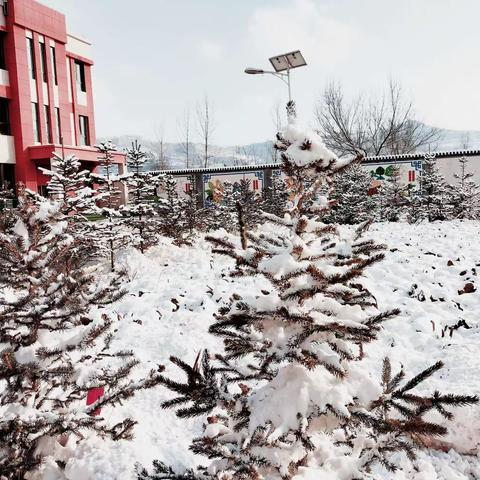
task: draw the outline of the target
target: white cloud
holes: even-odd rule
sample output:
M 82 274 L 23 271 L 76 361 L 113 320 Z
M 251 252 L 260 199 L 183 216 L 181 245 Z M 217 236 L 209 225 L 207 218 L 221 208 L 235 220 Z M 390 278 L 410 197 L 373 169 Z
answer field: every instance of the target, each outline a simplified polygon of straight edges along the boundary
M 329 17 L 319 8 L 319 3 L 313 0 L 291 0 L 287 5 L 262 7 L 257 9 L 252 15 L 249 26 L 249 35 L 256 49 L 265 56 L 269 56 L 287 51 L 301 49 L 308 61 L 317 58 L 316 64 L 330 68 L 346 60 L 350 54 L 355 41 L 359 33 L 350 26 L 335 19 Z
M 203 40 L 199 46 L 199 51 L 203 58 L 210 61 L 217 61 L 221 59 L 223 55 L 224 51 L 223 47 L 219 44 L 210 40 Z

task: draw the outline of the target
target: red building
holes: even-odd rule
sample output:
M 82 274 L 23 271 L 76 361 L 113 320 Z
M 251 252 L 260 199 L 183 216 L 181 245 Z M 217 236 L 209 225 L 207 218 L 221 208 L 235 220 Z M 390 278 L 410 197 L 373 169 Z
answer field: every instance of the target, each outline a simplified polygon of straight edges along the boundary
M 20 181 L 29 189 L 43 193 L 47 179 L 37 168 L 49 166 L 53 152 L 66 155 L 75 154 L 85 169 L 94 170 L 98 163 L 98 154 L 94 146 L 96 141 L 93 103 L 91 45 L 86 41 L 67 33 L 65 16 L 33 0 L 0 0 L 0 183 L 8 182 L 12 186 Z M 119 153 L 114 156 L 121 173 L 124 168 L 124 156 Z

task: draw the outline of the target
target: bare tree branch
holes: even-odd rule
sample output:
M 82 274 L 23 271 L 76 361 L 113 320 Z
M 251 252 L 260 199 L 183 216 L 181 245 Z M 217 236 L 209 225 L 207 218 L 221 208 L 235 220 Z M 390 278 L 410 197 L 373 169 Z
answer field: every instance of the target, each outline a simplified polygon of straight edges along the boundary
M 165 129 L 163 124 L 158 126 L 155 132 L 155 140 L 152 145 L 152 149 L 155 156 L 155 160 L 157 164 L 159 169 L 164 170 L 169 169 L 169 161 L 167 156 L 165 153 L 165 141 L 164 143 Z
M 367 98 L 362 94 L 349 101 L 345 99 L 341 86 L 335 83 L 328 84 L 321 100 L 317 105 L 315 113 L 317 124 L 327 146 L 341 155 L 355 154 L 360 151 L 368 155 L 402 154 L 416 151 L 422 148 L 435 146 L 440 137 L 440 131 L 415 120 L 415 114 L 412 100 L 406 99 L 400 84 L 394 80 L 390 80 L 388 85 L 387 92 L 378 97 L 371 97 Z
M 181 136 L 180 146 L 185 157 L 185 163 L 186 169 L 190 167 L 191 148 L 190 133 L 190 127 L 191 123 L 190 116 L 190 109 L 187 107 L 182 118 L 178 123 L 177 127 Z
M 213 108 L 209 101 L 208 96 L 205 96 L 203 101 L 197 105 L 197 119 L 199 132 L 201 136 L 204 149 L 203 159 L 204 167 L 208 167 L 208 162 L 211 157 L 210 146 L 211 138 L 215 128 L 215 121 Z

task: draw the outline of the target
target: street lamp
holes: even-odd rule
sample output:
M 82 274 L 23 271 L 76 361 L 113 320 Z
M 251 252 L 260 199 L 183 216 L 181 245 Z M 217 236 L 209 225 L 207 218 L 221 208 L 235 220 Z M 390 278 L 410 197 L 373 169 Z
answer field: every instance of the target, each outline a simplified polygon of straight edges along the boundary
M 260 74 L 271 74 L 282 80 L 288 87 L 289 101 L 291 101 L 291 89 L 290 72 L 292 69 L 307 65 L 307 64 L 301 52 L 299 50 L 268 58 L 275 71 L 271 71 L 255 68 L 246 68 L 245 73 L 253 75 Z

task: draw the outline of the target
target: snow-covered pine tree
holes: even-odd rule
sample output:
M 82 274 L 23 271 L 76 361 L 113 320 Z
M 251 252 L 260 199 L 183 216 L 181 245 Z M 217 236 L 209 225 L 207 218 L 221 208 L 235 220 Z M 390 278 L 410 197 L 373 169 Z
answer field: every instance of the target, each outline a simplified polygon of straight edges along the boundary
M 92 238 L 103 251 L 105 251 L 105 255 L 109 258 L 111 270 L 115 271 L 115 254 L 118 249 L 127 244 L 130 238 L 123 226 L 122 217 L 120 210 L 121 196 L 120 184 L 128 175 L 120 175 L 118 172 L 118 167 L 114 162 L 113 152 L 116 152 L 116 147 L 109 140 L 96 146 L 99 153 L 99 171 L 91 174 L 91 178 L 97 185 L 97 193 L 101 196 L 101 200 L 98 206 L 98 211 L 104 220 L 89 223 Z
M 0 235 L 0 475 L 2 479 L 11 480 L 23 479 L 39 469 L 45 456 L 53 459 L 50 467 L 60 470 L 65 459 L 57 456 L 66 443 L 80 441 L 90 432 L 116 440 L 131 438 L 135 420 L 128 418 L 116 424 L 111 424 L 99 415 L 99 408 L 109 407 L 134 395 L 137 390 L 154 386 L 158 381 L 158 374 L 154 370 L 144 379 L 132 378 L 132 370 L 139 363 L 131 351 L 115 351 L 110 347 L 115 322 L 98 308 L 114 301 L 124 294 L 121 272 L 99 280 L 99 272 L 91 265 L 87 265 L 90 260 L 88 247 L 70 234 L 69 224 L 63 216 L 61 203 L 48 200 L 30 199 L 22 194 L 19 209 L 15 211 L 16 223 L 12 229 Z M 87 394 L 93 389 L 103 390 L 103 395 L 94 404 L 86 405 Z
M 176 396 L 163 404 L 163 408 L 176 408 L 180 418 L 208 415 L 203 435 L 193 440 L 190 450 L 209 459 L 208 465 L 178 473 L 160 461 L 154 462 L 154 473 L 138 468 L 138 479 L 207 480 L 239 479 L 244 480 L 311 478 L 345 480 L 365 478 L 364 473 L 375 461 L 393 469 L 390 455 L 401 450 L 412 456 L 415 443 L 413 436 L 445 433 L 444 428 L 424 420 L 425 413 L 434 408 L 448 416 L 443 406 L 477 402 L 476 397 L 411 394 L 411 389 L 440 367 L 435 365 L 399 388 L 403 373 L 391 379 L 388 366 L 384 366 L 383 387 L 358 363 L 365 356 L 364 345 L 376 339 L 384 321 L 395 316 L 398 310 L 378 312 L 374 296 L 360 282 L 365 268 L 384 259 L 383 247 L 361 237 L 369 224 L 365 222 L 347 237 L 341 237 L 336 226 L 323 223 L 319 219 L 332 207 L 329 198 L 319 192 L 331 189 L 334 177 L 353 161 L 340 161 L 324 145 L 316 133 L 303 130 L 296 125 L 290 104 L 289 126 L 278 136 L 277 147 L 281 152 L 284 171 L 291 180 L 293 202 L 284 218 L 269 215 L 272 223 L 260 232 L 248 234 L 249 247 L 243 250 L 236 236 L 210 237 L 215 252 L 235 258 L 237 269 L 233 275 L 261 276 L 269 285 L 243 296 L 234 293 L 228 306 L 220 308 L 210 332 L 224 339 L 224 352 L 199 354 L 193 367 L 175 356 L 170 359 L 187 374 L 185 384 L 165 377 L 162 381 Z M 390 415 L 393 407 L 398 415 Z
M 424 212 L 424 217 L 431 222 L 437 220 L 446 220 L 449 216 L 451 212 L 449 201 L 449 188 L 444 178 L 439 171 L 434 154 L 426 154 L 423 160 L 422 167 L 422 171 L 420 183 L 420 197 L 422 208 Z
M 189 222 L 194 218 L 190 215 L 188 219 L 185 211 L 188 205 L 193 206 L 194 197 L 181 198 L 177 190 L 177 183 L 174 177 L 170 176 L 165 176 L 162 181 L 162 185 L 164 190 L 164 197 L 159 199 L 156 207 L 158 215 L 159 232 L 165 236 L 173 239 L 176 244 L 188 243 L 189 239 L 190 227 Z
M 196 183 L 194 178 L 190 178 L 191 188 L 186 192 L 186 196 L 183 200 L 184 206 L 184 213 L 185 225 L 189 239 L 193 238 L 196 230 L 205 230 L 206 209 L 202 207 L 199 207 L 199 196 Z
M 222 199 L 209 205 L 205 210 L 207 230 L 211 231 L 223 228 L 229 231 L 239 231 L 238 210 L 238 206 L 240 206 L 245 227 L 250 229 L 258 223 L 260 218 L 260 212 L 264 202 L 261 195 L 256 192 L 252 189 L 252 183 L 250 179 L 242 179 L 234 184 L 230 182 L 225 182 L 222 186 L 222 191 L 218 193 L 217 198 Z
M 223 191 L 218 196 L 222 200 L 215 204 L 216 214 L 216 223 L 212 230 L 216 230 L 220 228 L 223 228 L 228 231 L 234 231 L 237 227 L 236 200 L 235 185 L 227 180 L 223 185 Z
M 457 181 L 457 183 L 451 186 L 451 193 L 450 200 L 452 211 L 452 218 L 463 219 L 468 219 L 472 220 L 480 218 L 480 188 L 476 182 L 471 178 L 474 176 L 473 172 L 468 171 L 468 158 L 462 157 L 459 161 L 460 173 L 455 173 L 454 176 Z
M 147 154 L 136 140 L 126 152 L 127 164 L 129 171 L 129 175 L 126 179 L 126 184 L 128 188 L 129 200 L 127 204 L 122 206 L 120 210 L 123 216 L 126 217 L 125 225 L 133 230 L 133 245 L 143 253 L 149 247 L 156 243 L 158 234 L 155 217 L 156 213 L 154 206 L 154 199 L 156 194 L 156 190 L 160 183 L 160 177 L 150 172 L 144 172 L 144 166 L 148 159 Z
M 377 200 L 380 205 L 378 209 L 378 217 L 383 221 L 397 222 L 403 217 L 407 203 L 408 187 L 401 182 L 401 175 L 399 165 L 393 165 L 391 168 L 391 175 L 382 183 Z
M 354 163 L 347 168 L 340 174 L 335 177 L 335 188 L 333 196 L 336 202 L 335 206 L 330 210 L 328 220 L 333 223 L 348 224 L 357 224 L 375 218 L 377 201 L 369 192 L 371 181 L 370 175 L 359 163 Z
M 282 218 L 287 207 L 288 197 L 288 190 L 284 179 L 280 175 L 272 177 L 272 185 L 268 188 L 264 190 L 263 195 L 262 210 L 267 213 L 273 214 Z
M 203 218 L 204 231 L 214 231 L 223 228 L 228 231 L 230 231 L 237 228 L 236 217 L 235 192 L 233 183 L 227 181 L 217 187 L 214 198 L 204 207 Z
M 62 213 L 66 216 L 89 214 L 94 213 L 96 209 L 96 202 L 99 198 L 98 194 L 90 185 L 90 172 L 87 170 L 81 170 L 81 163 L 74 155 L 70 155 L 63 157 L 54 152 L 51 162 L 51 169 L 39 168 L 45 176 L 51 177 L 46 187 L 51 199 L 61 203 L 61 207 Z
M 259 212 L 261 208 L 262 199 L 261 195 L 252 189 L 252 181 L 249 179 L 240 179 L 233 192 L 232 202 L 236 211 L 238 203 L 242 210 L 244 223 L 247 228 L 253 228 L 259 221 Z
M 420 222 L 426 218 L 426 213 L 423 205 L 421 192 L 418 188 L 418 190 L 411 190 L 408 197 L 407 202 L 407 214 L 406 218 L 409 223 L 414 224 Z

